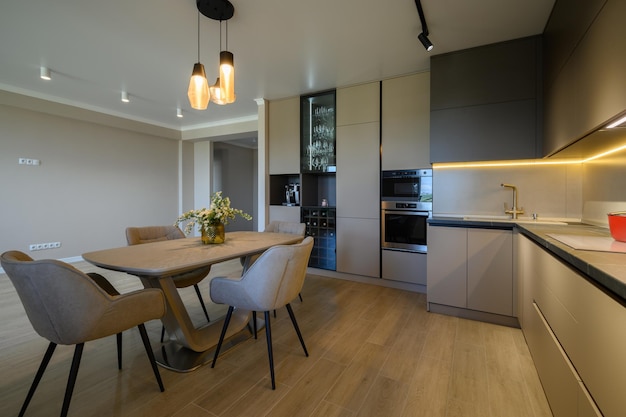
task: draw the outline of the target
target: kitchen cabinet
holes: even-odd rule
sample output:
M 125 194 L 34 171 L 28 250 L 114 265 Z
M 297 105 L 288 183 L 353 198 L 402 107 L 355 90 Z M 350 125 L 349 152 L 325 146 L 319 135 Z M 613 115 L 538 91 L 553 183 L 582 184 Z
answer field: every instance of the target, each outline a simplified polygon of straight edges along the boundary
M 300 172 L 305 173 L 317 173 L 334 172 L 336 167 L 335 157 L 336 153 L 335 145 L 336 137 L 336 114 L 335 109 L 336 95 L 334 90 L 323 92 L 300 97 L 300 128 L 301 136 L 300 153 L 301 157 Z
M 531 159 L 540 156 L 541 140 L 541 122 L 540 36 L 533 36 L 431 57 L 430 146 L 430 162 L 450 162 L 513 159 Z
M 301 215 L 300 214 L 300 206 L 291 206 L 273 205 L 269 207 L 269 222 L 276 221 L 282 221 L 299 223 Z
M 337 271 L 380 278 L 380 159 L 379 155 L 380 139 L 380 129 L 379 112 L 380 94 L 379 83 L 372 83 L 337 90 L 337 172 L 336 176 L 337 222 Z
M 438 310 L 439 305 L 457 308 L 457 312 L 462 315 L 462 309 L 488 314 L 482 315 L 484 320 L 500 322 L 504 324 L 515 325 L 514 314 L 514 302 L 516 295 L 514 289 L 513 250 L 513 233 L 511 229 L 488 229 L 436 226 L 429 226 L 428 233 L 429 239 L 427 261 L 427 298 L 430 311 Z M 467 312 L 470 317 L 480 317 L 481 315 Z M 504 316 L 512 319 L 494 317 L 493 315 Z
M 426 293 L 427 261 L 427 255 L 423 253 L 389 250 L 381 250 L 382 272 L 382 278 L 397 281 L 410 283 L 419 285 L 420 292 Z
M 337 90 L 337 126 L 341 126 L 380 121 L 380 85 L 379 81 L 355 86 L 343 88 Z
M 626 48 L 626 26 L 623 21 L 626 11 L 626 2 L 619 0 L 571 0 L 567 2 L 556 2 L 544 32 L 546 82 L 544 88 L 545 93 L 544 114 L 544 155 L 550 155 L 593 131 L 626 109 L 626 97 L 623 93 L 626 88 L 626 79 L 623 75 L 626 71 L 626 56 L 623 52 Z
M 300 102 L 298 97 L 279 100 L 274 100 L 269 102 L 269 119 L 268 123 L 269 135 L 269 175 L 290 174 L 298 174 L 300 171 L 299 160 L 300 162 L 300 146 L 299 142 L 300 134 Z
M 425 168 L 430 167 L 430 72 L 423 72 L 417 74 L 385 80 L 382 83 L 381 138 L 381 170 L 397 170 L 413 168 Z
M 574 416 L 598 416 L 613 417 L 622 416 L 626 406 L 622 388 L 626 383 L 626 364 L 622 358 L 626 348 L 626 307 L 587 280 L 585 276 L 556 258 L 539 245 L 522 235 L 517 235 L 521 325 L 530 351 L 549 403 L 555 417 Z

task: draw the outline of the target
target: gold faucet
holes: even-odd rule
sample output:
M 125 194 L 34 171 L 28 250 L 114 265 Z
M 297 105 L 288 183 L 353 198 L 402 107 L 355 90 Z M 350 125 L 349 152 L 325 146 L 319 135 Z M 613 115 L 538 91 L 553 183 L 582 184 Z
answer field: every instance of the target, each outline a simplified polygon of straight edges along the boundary
M 501 186 L 507 188 L 511 188 L 513 191 L 513 205 L 512 209 L 508 210 L 505 202 L 504 204 L 505 212 L 506 214 L 510 214 L 512 215 L 512 219 L 516 219 L 518 218 L 518 214 L 523 214 L 524 212 L 523 208 L 518 208 L 518 194 L 517 187 L 513 185 L 504 183 L 502 183 Z

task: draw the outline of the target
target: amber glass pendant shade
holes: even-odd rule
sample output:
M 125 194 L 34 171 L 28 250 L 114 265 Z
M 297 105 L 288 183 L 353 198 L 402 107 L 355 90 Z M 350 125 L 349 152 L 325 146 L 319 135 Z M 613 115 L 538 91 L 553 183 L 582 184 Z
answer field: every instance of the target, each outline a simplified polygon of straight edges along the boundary
M 193 70 L 188 89 L 188 97 L 192 108 L 199 110 L 205 110 L 208 105 L 210 97 L 208 83 L 207 81 L 203 64 L 199 63 L 194 64 Z
M 228 51 L 220 51 L 220 91 L 222 99 L 226 104 L 235 102 L 234 81 L 234 57 L 232 53 Z

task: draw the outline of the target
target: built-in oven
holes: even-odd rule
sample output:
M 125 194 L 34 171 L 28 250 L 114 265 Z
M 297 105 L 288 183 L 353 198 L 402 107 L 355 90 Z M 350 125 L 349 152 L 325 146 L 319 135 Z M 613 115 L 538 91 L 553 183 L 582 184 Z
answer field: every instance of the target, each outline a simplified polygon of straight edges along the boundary
M 423 253 L 427 253 L 427 219 L 432 216 L 432 169 L 411 169 L 407 170 L 383 171 L 381 181 L 381 249 L 389 249 Z
M 402 201 L 382 201 L 381 224 L 381 234 L 382 240 L 381 245 L 383 249 L 391 249 L 423 253 L 427 253 L 427 221 L 432 215 L 431 203 L 426 203 Z

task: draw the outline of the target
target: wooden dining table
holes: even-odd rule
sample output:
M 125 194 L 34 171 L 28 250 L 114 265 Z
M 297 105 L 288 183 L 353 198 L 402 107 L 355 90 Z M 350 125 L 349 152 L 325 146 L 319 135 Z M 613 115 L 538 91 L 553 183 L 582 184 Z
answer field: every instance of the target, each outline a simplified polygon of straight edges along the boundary
M 298 243 L 302 240 L 302 236 L 280 233 L 239 231 L 226 233 L 225 243 L 203 245 L 199 237 L 193 237 L 120 247 L 84 253 L 82 257 L 88 262 L 101 268 L 128 273 L 138 277 L 146 288 L 158 288 L 163 291 L 168 310 L 162 320 L 171 340 L 162 345 L 155 355 L 159 364 L 168 369 L 183 372 L 191 371 L 201 366 L 211 359 L 223 325 L 223 317 L 200 327 L 195 327 L 171 277 L 175 275 L 233 259 L 245 258 L 244 273 L 253 255 L 257 255 L 274 246 Z M 226 338 L 230 338 L 231 345 L 251 337 L 251 312 L 237 309 L 232 315 Z

